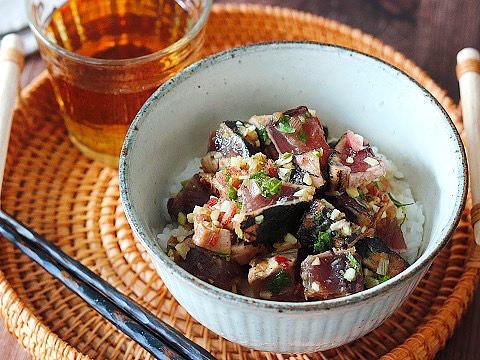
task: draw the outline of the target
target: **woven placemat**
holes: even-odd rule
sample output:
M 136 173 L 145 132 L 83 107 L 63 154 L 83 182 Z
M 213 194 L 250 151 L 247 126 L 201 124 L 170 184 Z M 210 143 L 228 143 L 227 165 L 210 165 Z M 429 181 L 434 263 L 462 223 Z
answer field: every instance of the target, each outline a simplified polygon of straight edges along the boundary
M 164 320 L 172 324 L 219 358 L 230 359 L 362 359 L 383 357 L 387 359 L 432 358 L 452 333 L 470 301 L 479 276 L 480 252 L 473 244 L 467 209 L 453 238 L 438 257 L 424 279 L 402 307 L 380 327 L 361 339 L 336 349 L 316 354 L 290 356 L 257 352 L 226 341 L 197 323 L 173 299 L 154 270 L 144 250 L 133 238 L 119 202 L 117 172 L 85 158 L 69 143 L 47 76 L 43 74 L 24 90 L 14 119 L 2 200 L 5 209 L 53 241 L 122 291 L 135 298 Z M 4 240 L 0 240 L 0 310 L 7 327 L 36 359 L 79 359 L 88 357 L 98 359 L 142 359 L 151 357 L 142 348 L 119 332 L 80 300 Z M 450 114 L 461 131 L 462 126 L 456 106 L 432 80 L 409 60 L 374 38 L 333 21 L 287 9 L 228 5 L 215 6 L 208 25 L 204 55 L 237 45 L 276 39 L 305 39 L 338 44 L 380 57 L 407 72 L 432 92 Z

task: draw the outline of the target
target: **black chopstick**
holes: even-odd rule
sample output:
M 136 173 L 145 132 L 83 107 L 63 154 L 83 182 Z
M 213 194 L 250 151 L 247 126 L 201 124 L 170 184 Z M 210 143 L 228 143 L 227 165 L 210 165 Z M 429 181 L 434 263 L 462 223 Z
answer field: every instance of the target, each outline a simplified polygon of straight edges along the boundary
M 30 247 L 22 236 L 2 222 L 0 225 L 0 234 L 17 246 L 22 252 L 41 266 L 69 289 L 74 292 L 98 312 L 128 336 L 134 339 L 157 359 L 166 360 L 170 359 L 181 360 L 186 359 L 172 350 L 161 340 L 136 321 L 131 318 L 123 312 L 117 309 L 114 304 L 102 295 L 98 296 L 99 295 L 93 288 L 71 276 L 70 273 L 61 268 L 43 251 Z
M 66 270 L 69 274 L 68 280 L 80 281 L 91 289 L 96 297 L 103 296 L 115 308 L 134 319 L 146 328 L 148 332 L 153 333 L 166 344 L 185 358 L 210 360 L 215 359 L 211 354 L 201 347 L 188 339 L 172 327 L 160 320 L 143 307 L 137 304 L 133 300 L 122 294 L 101 278 L 76 260 L 70 257 L 60 249 L 44 238 L 7 214 L 0 210 L 0 233 L 6 237 L 22 250 L 30 250 L 26 255 L 37 261 L 46 258 L 56 270 L 53 275 L 63 282 L 59 276 L 64 276 Z M 39 259 L 38 255 L 33 258 L 35 251 L 43 256 Z M 95 308 L 95 302 L 89 305 Z M 137 335 L 132 336 L 137 341 Z M 72 291 L 77 292 L 76 290 L 69 287 Z

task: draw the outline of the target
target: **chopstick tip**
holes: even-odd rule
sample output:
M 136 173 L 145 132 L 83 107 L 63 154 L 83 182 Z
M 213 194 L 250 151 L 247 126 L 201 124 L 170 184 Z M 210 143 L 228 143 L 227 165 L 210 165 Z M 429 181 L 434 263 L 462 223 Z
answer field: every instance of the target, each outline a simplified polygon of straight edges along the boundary
M 468 47 L 459 51 L 457 55 L 457 63 L 459 64 L 471 59 L 473 59 L 480 60 L 480 53 L 477 49 L 469 47 Z
M 23 42 L 21 36 L 11 33 L 13 34 L 8 34 L 3 37 L 1 41 L 1 48 L 4 49 L 14 49 L 23 53 Z

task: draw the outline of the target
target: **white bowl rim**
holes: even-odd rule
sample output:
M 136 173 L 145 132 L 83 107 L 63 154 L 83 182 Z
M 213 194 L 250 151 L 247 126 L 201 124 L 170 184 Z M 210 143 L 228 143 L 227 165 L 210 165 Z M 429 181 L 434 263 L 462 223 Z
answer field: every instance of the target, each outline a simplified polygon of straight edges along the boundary
M 355 304 L 386 293 L 390 289 L 398 286 L 404 281 L 413 277 L 431 263 L 451 238 L 460 220 L 466 202 L 468 182 L 468 171 L 466 155 L 460 135 L 449 115 L 440 103 L 428 90 L 409 75 L 392 65 L 376 57 L 352 49 L 337 45 L 308 41 L 272 41 L 243 46 L 226 50 L 207 57 L 189 66 L 159 87 L 145 103 L 137 114 L 129 128 L 122 149 L 119 160 L 119 178 L 120 196 L 126 217 L 135 234 L 149 250 L 149 254 L 156 256 L 170 271 L 175 272 L 202 291 L 221 300 L 226 299 L 237 303 L 254 305 L 258 308 L 269 309 L 281 312 L 298 312 L 326 310 Z M 200 72 L 218 63 L 246 54 L 273 49 L 287 49 L 289 48 L 307 49 L 312 48 L 333 48 L 348 53 L 352 56 L 364 57 L 379 63 L 409 80 L 413 86 L 417 86 L 424 94 L 443 114 L 445 122 L 441 122 L 451 133 L 451 138 L 456 144 L 461 155 L 461 160 L 458 164 L 460 177 L 458 190 L 455 200 L 454 210 L 446 226 L 440 231 L 444 234 L 438 245 L 429 253 L 425 252 L 402 273 L 381 284 L 369 289 L 343 297 L 326 300 L 303 302 L 284 302 L 259 299 L 237 294 L 221 289 L 202 280 L 189 273 L 178 265 L 163 252 L 157 257 L 157 249 L 151 247 L 146 239 L 149 238 L 139 221 L 134 209 L 130 204 L 129 190 L 127 180 L 129 151 L 135 140 L 136 134 L 145 119 L 144 115 L 156 101 L 166 95 L 177 85 L 189 78 L 192 74 Z

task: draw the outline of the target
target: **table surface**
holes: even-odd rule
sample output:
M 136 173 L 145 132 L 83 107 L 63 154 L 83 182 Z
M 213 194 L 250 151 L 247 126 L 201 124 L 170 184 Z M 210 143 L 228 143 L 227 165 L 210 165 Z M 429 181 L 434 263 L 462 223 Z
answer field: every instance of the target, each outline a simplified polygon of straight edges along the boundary
M 334 19 L 374 35 L 403 53 L 428 72 L 433 79 L 450 94 L 454 100 L 458 100 L 458 88 L 454 72 L 456 54 L 461 48 L 469 46 L 480 47 L 480 1 L 473 0 L 306 0 L 219 0 L 215 2 L 248 2 L 295 8 Z M 474 300 L 446 347 L 438 354 L 437 359 L 477 359 L 480 351 L 480 310 L 480 289 L 477 289 Z M 7 333 L 0 320 L 0 339 L 1 359 L 10 359 L 23 360 L 31 358 L 11 335 Z M 22 86 L 27 84 L 44 68 L 44 64 L 36 54 L 27 60 L 22 79 Z

